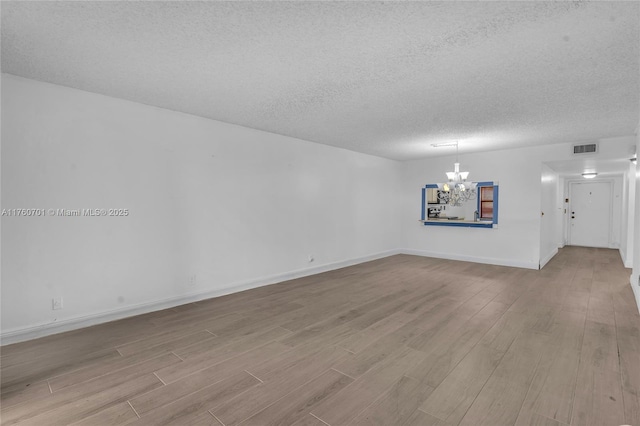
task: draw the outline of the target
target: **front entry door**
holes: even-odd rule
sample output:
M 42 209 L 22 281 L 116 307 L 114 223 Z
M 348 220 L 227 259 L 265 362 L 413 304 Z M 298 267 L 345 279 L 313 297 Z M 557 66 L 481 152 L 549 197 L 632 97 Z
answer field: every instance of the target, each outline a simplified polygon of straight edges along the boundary
M 570 214 L 569 245 L 595 247 L 609 247 L 610 242 L 611 214 L 611 182 L 573 182 L 570 188 Z

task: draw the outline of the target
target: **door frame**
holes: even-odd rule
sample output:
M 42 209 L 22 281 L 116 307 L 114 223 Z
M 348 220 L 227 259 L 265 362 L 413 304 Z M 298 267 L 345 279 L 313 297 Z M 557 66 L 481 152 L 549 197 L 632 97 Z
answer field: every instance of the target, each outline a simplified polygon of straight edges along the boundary
M 572 245 L 571 239 L 572 239 L 571 215 L 573 199 L 573 189 L 574 185 L 597 183 L 607 183 L 609 186 L 609 198 L 608 202 L 609 208 L 609 222 L 608 229 L 607 248 L 615 248 L 612 246 L 613 224 L 613 200 L 615 184 L 614 180 L 605 178 L 587 180 L 583 179 L 577 179 L 567 180 L 568 186 L 568 194 L 569 202 L 567 208 L 566 221 L 565 225 L 567 230 L 567 245 Z

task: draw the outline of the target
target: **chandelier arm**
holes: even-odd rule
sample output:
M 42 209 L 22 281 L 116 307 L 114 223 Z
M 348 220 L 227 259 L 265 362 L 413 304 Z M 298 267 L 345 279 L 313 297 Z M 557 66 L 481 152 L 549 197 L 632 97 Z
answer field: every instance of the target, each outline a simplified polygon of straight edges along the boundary
M 438 199 L 451 206 L 460 206 L 462 202 L 472 201 L 476 199 L 477 193 L 476 188 L 474 184 L 465 183 L 470 172 L 460 172 L 459 153 L 459 142 L 455 141 L 456 151 L 456 159 L 453 172 L 446 172 L 448 183 L 442 184 L 446 191 L 438 192 Z

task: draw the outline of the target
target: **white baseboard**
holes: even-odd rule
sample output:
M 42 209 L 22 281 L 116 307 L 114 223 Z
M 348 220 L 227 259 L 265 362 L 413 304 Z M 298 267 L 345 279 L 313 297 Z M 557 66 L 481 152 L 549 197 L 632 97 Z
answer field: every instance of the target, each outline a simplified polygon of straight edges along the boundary
M 635 298 L 639 314 L 640 312 L 640 277 L 637 275 L 632 274 L 630 277 L 630 284 L 632 288 Z
M 167 298 L 133 305 L 122 308 L 66 319 L 52 323 L 39 324 L 31 326 L 3 331 L 0 335 L 0 346 L 10 344 L 95 325 L 133 316 L 170 308 L 181 305 L 260 287 L 276 283 L 338 269 L 382 258 L 402 253 L 400 250 L 390 250 L 369 255 L 288 272 L 232 284 L 225 288 Z
M 532 269 L 539 269 L 539 265 L 538 262 L 528 261 L 516 261 L 505 259 L 490 258 L 471 256 L 453 254 L 410 249 L 400 249 L 401 254 L 406 254 L 451 260 L 455 260 L 486 264 Z
M 538 269 L 539 265 L 533 262 L 459 255 L 410 249 L 394 249 L 365 256 L 303 269 L 295 270 L 284 273 L 231 284 L 224 288 L 173 297 L 132 305 L 122 308 L 65 319 L 54 323 L 47 323 L 7 330 L 0 333 L 0 345 L 5 345 L 33 339 L 138 315 L 238 292 L 329 271 L 346 267 L 394 255 L 399 254 L 405 254 L 436 258 L 531 269 Z M 554 250 L 540 265 L 544 266 L 558 251 Z M 640 307 L 640 290 L 636 286 L 633 290 Z
M 542 269 L 558 252 L 558 248 L 555 248 L 549 253 L 545 256 L 541 258 L 540 262 L 539 269 Z

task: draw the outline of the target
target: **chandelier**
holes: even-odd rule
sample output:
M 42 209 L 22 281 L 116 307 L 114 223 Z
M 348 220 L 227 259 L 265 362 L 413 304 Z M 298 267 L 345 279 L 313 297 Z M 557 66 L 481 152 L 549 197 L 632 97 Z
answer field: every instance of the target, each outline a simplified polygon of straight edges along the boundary
M 460 164 L 458 160 L 458 142 L 456 142 L 456 161 L 454 164 L 454 172 L 445 172 L 449 181 L 446 183 L 438 184 L 438 197 L 440 202 L 454 206 L 459 206 L 466 201 L 475 200 L 477 193 L 477 183 L 471 182 L 465 182 L 470 172 L 460 172 Z M 446 146 L 450 146 L 454 144 L 449 144 Z M 436 145 L 440 147 L 445 145 Z

